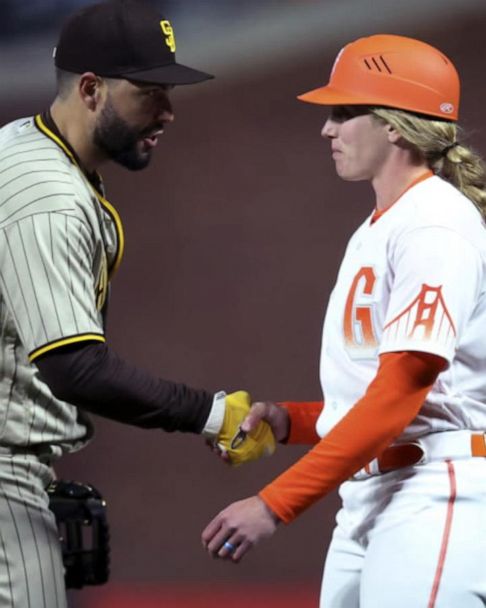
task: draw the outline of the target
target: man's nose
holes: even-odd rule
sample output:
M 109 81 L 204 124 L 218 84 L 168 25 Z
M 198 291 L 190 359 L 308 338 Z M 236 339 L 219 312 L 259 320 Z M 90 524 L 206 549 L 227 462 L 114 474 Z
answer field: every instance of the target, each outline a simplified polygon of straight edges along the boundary
M 175 118 L 172 105 L 169 97 L 166 91 L 161 91 L 156 100 L 156 106 L 155 111 L 159 120 L 165 123 L 172 123 Z
M 163 108 L 159 114 L 160 119 L 165 123 L 172 123 L 174 120 L 175 116 L 172 110 L 172 109 Z

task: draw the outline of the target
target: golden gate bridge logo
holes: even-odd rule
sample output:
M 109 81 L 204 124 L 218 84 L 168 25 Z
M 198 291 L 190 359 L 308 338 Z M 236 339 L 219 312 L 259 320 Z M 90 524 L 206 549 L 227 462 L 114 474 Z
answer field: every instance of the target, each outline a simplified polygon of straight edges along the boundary
M 384 332 L 387 339 L 391 340 L 403 337 L 443 342 L 448 342 L 456 337 L 456 328 L 446 305 L 442 292 L 442 286 L 432 287 L 422 283 L 421 291 L 411 304 L 404 309 L 401 313 L 384 326 Z

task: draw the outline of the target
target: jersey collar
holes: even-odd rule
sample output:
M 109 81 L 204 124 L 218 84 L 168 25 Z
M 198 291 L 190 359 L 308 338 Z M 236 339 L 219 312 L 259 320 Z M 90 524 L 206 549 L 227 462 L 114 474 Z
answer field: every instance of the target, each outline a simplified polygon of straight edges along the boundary
M 64 153 L 69 159 L 71 163 L 79 169 L 92 188 L 99 202 L 112 218 L 115 224 L 118 238 L 118 246 L 114 261 L 109 269 L 109 277 L 111 278 L 119 267 L 123 256 L 124 246 L 124 231 L 120 216 L 117 211 L 104 196 L 104 191 L 102 179 L 97 172 L 89 173 L 85 171 L 76 153 L 60 132 L 48 109 L 47 111 L 34 117 L 34 123 L 37 129 L 59 146 Z
M 49 109 L 35 117 L 35 123 L 37 128 L 55 142 L 63 151 L 73 164 L 75 164 L 83 173 L 90 183 L 100 194 L 104 194 L 104 189 L 101 177 L 97 172 L 88 172 L 84 167 L 79 157 L 68 141 L 64 138 L 52 117 L 50 110 Z
M 395 204 L 404 194 L 416 185 L 421 182 L 433 176 L 435 174 L 430 170 L 426 170 L 426 171 L 413 180 L 397 198 L 392 204 L 385 209 L 381 210 L 375 209 L 370 221 L 370 225 L 374 223 Z

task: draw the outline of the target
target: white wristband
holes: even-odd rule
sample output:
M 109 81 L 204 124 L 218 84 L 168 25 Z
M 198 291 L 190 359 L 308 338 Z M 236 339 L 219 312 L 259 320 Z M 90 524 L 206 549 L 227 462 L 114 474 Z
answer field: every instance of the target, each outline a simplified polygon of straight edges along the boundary
M 203 436 L 209 439 L 213 439 L 217 437 L 221 429 L 223 423 L 225 411 L 225 401 L 226 393 L 223 391 L 219 391 L 214 396 L 211 410 L 205 425 L 202 431 Z

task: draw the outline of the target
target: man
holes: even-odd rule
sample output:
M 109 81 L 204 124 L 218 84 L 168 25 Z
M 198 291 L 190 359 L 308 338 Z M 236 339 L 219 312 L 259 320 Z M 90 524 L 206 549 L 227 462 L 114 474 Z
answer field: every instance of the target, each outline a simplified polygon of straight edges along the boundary
M 220 445 L 234 464 L 252 459 L 273 448 L 273 438 L 268 426 L 260 426 L 260 432 L 233 450 L 231 441 L 249 408 L 249 396 L 242 392 L 231 395 L 213 394 L 157 378 L 123 360 L 107 345 L 104 331 L 110 280 L 119 266 L 123 252 L 123 229 L 117 211 L 105 198 L 103 185 L 97 169 L 110 159 L 133 171 L 148 166 L 159 136 L 174 117 L 169 95 L 173 86 L 210 80 L 210 75 L 176 63 L 173 26 L 150 3 L 139 0 L 114 0 L 86 7 L 71 17 L 63 28 L 55 54 L 58 91 L 51 108 L 42 114 L 10 123 L 0 131 L 0 344 L 2 350 L 0 420 L 0 606 L 22 608 L 29 606 L 55 608 L 66 605 L 60 549 L 45 490 L 53 478 L 51 463 L 63 453 L 81 448 L 93 433 L 86 411 L 139 427 L 199 433 Z

